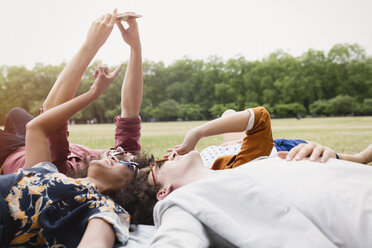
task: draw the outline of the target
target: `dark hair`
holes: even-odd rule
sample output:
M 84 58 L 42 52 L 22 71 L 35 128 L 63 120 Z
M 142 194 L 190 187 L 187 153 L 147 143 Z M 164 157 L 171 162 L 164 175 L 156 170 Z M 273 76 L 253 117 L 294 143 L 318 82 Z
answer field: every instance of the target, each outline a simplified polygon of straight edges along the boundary
M 126 210 L 131 216 L 131 224 L 142 224 L 153 225 L 153 209 L 157 201 L 156 195 L 161 186 L 154 187 L 154 185 L 150 185 L 147 181 L 150 170 L 149 164 L 154 161 L 154 156 L 150 155 L 145 152 L 141 152 L 134 161 L 138 163 L 140 170 L 136 178 L 135 178 L 124 187 L 109 194 L 112 199 Z M 98 158 L 85 154 L 82 159 L 84 167 L 75 171 L 71 171 L 68 176 L 75 178 L 81 178 L 86 177 L 90 161 Z
M 153 211 L 154 207 L 157 202 L 156 195 L 161 186 L 150 185 L 147 180 L 150 170 L 148 166 L 147 168 L 141 169 L 136 178 L 131 181 L 127 186 L 112 196 L 113 200 L 124 208 L 131 216 L 131 224 L 143 224 L 152 225 L 154 224 L 153 217 Z

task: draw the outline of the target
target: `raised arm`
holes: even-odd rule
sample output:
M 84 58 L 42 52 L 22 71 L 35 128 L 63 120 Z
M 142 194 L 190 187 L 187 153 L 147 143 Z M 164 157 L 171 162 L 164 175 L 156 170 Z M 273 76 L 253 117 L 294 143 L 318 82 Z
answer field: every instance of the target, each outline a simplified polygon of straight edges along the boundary
M 251 117 L 251 112 L 247 110 L 244 111 L 236 112 L 230 115 L 224 116 L 220 118 L 216 119 L 194 128 L 188 131 L 181 145 L 175 147 L 175 149 L 169 149 L 168 152 L 176 151 L 179 154 L 185 154 L 195 149 L 196 145 L 201 138 L 232 132 L 241 132 L 247 130 L 248 124 Z
M 85 42 L 83 44 L 75 55 L 63 70 L 48 95 L 43 105 L 44 111 L 48 110 L 71 99 L 75 96 L 80 81 L 86 69 L 102 45 L 104 44 L 111 33 L 116 18 L 117 10 L 115 9 L 112 14 L 107 14 L 102 16 L 93 22 L 87 34 Z
M 25 168 L 30 168 L 34 165 L 40 162 L 50 162 L 51 158 L 48 140 L 48 136 L 58 128 L 60 124 L 64 122 L 74 114 L 83 108 L 97 98 L 98 98 L 117 76 L 122 66 L 121 64 L 113 73 L 110 73 L 107 67 L 100 66 L 98 69 L 98 74 L 94 83 L 89 91 L 73 99 L 55 107 L 47 111 L 35 118 L 26 125 L 26 157 Z
M 142 66 L 142 51 L 140 39 L 138 29 L 137 21 L 133 18 L 127 20 L 129 27 L 125 28 L 120 21 L 115 22 L 120 31 L 125 42 L 129 45 L 131 49 L 129 62 L 127 67 L 125 76 L 123 82 L 121 92 L 121 117 L 138 117 L 139 115 L 142 102 L 143 83 Z

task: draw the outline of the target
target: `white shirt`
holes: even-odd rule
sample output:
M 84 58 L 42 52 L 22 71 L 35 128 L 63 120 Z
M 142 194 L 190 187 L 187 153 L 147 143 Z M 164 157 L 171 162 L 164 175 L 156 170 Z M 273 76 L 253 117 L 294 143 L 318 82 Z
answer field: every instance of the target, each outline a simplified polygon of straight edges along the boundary
M 234 169 L 219 171 L 214 175 L 178 189 L 173 192 L 155 206 L 154 213 L 155 223 L 159 228 L 152 240 L 151 247 L 207 247 L 211 245 L 215 247 L 295 247 L 337 247 L 363 248 L 372 246 L 372 167 L 339 160 L 332 159 L 325 164 L 307 161 L 289 162 L 276 158 L 262 160 L 253 162 Z

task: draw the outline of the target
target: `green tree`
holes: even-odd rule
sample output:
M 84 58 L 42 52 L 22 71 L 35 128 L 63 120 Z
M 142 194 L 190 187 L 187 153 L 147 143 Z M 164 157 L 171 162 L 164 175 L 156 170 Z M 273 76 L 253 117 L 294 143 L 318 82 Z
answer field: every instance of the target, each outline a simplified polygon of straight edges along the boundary
M 354 113 L 354 109 L 353 107 L 355 103 L 355 99 L 354 98 L 347 95 L 338 95 L 338 96 L 329 100 L 329 101 L 332 106 L 333 113 L 337 115 L 341 115 L 352 114 Z
M 188 120 L 197 120 L 204 119 L 203 113 L 202 112 L 202 108 L 197 104 L 181 104 L 180 107 L 180 117 L 187 121 Z
M 274 110 L 275 114 L 281 117 L 292 117 L 305 115 L 307 111 L 306 110 L 306 109 L 302 104 L 298 103 L 291 103 L 289 104 L 279 104 L 275 105 Z
M 179 115 L 180 111 L 180 107 L 178 103 L 175 101 L 171 99 L 169 99 L 160 103 L 156 110 L 155 108 L 154 117 L 157 118 L 158 120 L 169 121 L 176 120 Z
M 318 100 L 311 104 L 310 105 L 309 110 L 310 108 L 310 113 L 314 115 L 328 115 L 332 113 L 333 111 L 333 107 L 331 103 L 327 100 Z

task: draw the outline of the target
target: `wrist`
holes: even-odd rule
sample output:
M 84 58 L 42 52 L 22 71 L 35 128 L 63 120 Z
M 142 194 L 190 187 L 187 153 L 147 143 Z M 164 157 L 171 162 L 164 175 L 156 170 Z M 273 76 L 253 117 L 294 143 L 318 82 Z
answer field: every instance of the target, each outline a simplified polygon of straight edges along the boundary
M 86 94 L 90 101 L 94 101 L 96 99 L 100 96 L 100 94 L 96 88 L 95 87 L 91 87 L 85 94 Z
M 138 55 L 141 55 L 142 53 L 142 49 L 140 44 L 136 45 L 133 45 L 129 48 L 131 48 L 131 53 Z
M 82 52 L 86 53 L 84 54 L 89 54 L 94 56 L 98 51 L 100 47 L 98 47 L 94 45 L 90 44 L 87 42 L 85 42 L 82 46 L 81 48 Z
M 203 130 L 200 126 L 199 127 L 195 127 L 195 128 L 190 131 L 192 131 L 192 135 L 198 140 L 199 140 L 204 137 Z

